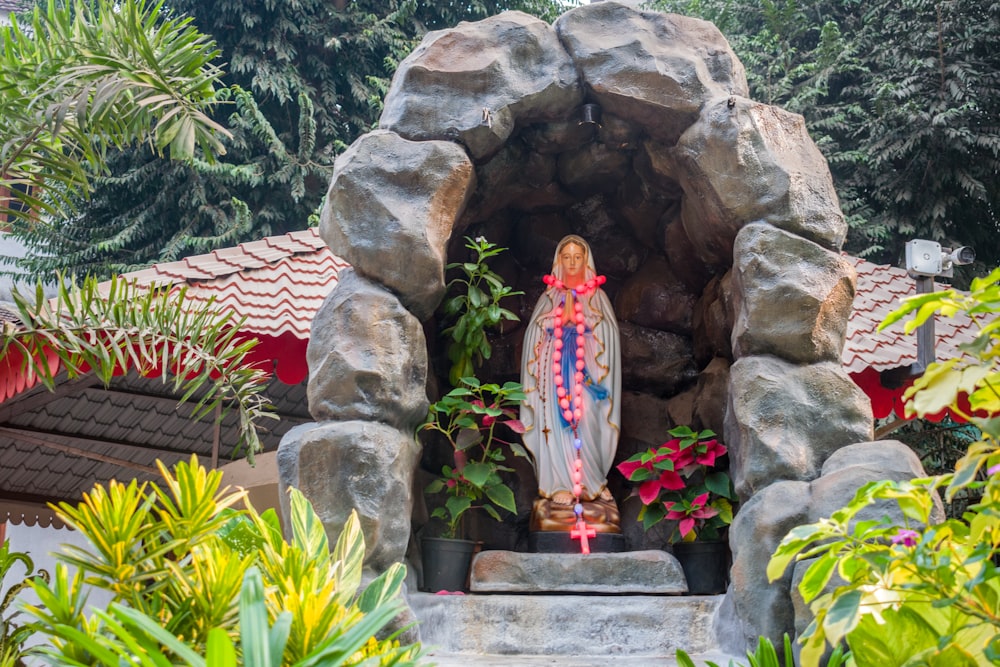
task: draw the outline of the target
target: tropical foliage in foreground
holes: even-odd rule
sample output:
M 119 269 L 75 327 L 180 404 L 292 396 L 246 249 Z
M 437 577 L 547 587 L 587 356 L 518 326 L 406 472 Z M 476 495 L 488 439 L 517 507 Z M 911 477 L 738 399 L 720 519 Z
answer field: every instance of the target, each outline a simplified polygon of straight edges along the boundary
M 261 419 L 274 416 L 261 392 L 269 379 L 266 372 L 249 364 L 247 356 L 258 341 L 238 336 L 241 321 L 230 311 L 219 311 L 210 304 L 186 302 L 186 290 L 150 289 L 115 277 L 104 288 L 92 277 L 77 285 L 59 277 L 56 298 L 48 299 L 39 283 L 33 295 L 12 294 L 19 323 L 4 323 L 0 362 L 13 369 L 20 365 L 21 371 L 53 390 L 58 372 L 65 371 L 70 378 L 93 371 L 106 387 L 115 374 L 131 368 L 143 376 L 159 373 L 164 383 L 170 382 L 183 403 L 192 399 L 195 420 L 220 407 L 238 412 L 240 443 L 252 464 L 254 453 L 261 449 L 259 431 Z
M 975 340 L 963 347 L 964 356 L 931 365 L 906 393 L 907 413 L 925 417 L 947 408 L 978 427 L 982 434 L 950 473 L 903 483 L 875 482 L 863 486 L 850 503 L 827 519 L 793 529 L 783 540 L 768 565 L 768 576 L 775 581 L 795 559 L 813 559 L 798 587 L 815 618 L 802 635 L 801 662 L 806 667 L 816 666 L 827 647 L 846 641 L 857 665 L 946 665 L 956 667 L 997 664 L 1000 659 L 1000 457 L 1000 272 L 999 268 L 985 278 L 974 280 L 969 295 L 952 290 L 911 297 L 885 320 L 883 328 L 913 313 L 905 328 L 909 331 L 936 314 L 968 313 L 981 327 Z M 949 499 L 966 489 L 981 491 L 981 500 L 970 506 L 963 517 L 932 525 L 932 509 L 939 490 Z M 894 503 L 905 518 L 902 526 L 887 520 L 856 520 L 859 512 L 877 501 Z
M 88 547 L 65 546 L 51 584 L 36 581 L 32 584 L 41 604 L 25 606 L 34 619 L 33 629 L 47 636 L 52 646 L 34 649 L 47 664 L 161 667 L 172 664 L 227 666 L 332 665 L 412 665 L 420 655 L 416 647 L 401 647 L 395 637 L 380 640 L 375 636 L 401 611 L 401 588 L 406 568 L 395 565 L 360 592 L 365 547 L 357 514 L 351 515 L 331 552 L 324 528 L 308 501 L 296 489 L 290 492 L 290 542 L 285 541 L 274 509 L 259 515 L 253 508 L 238 508 L 246 493 L 220 488 L 222 472 L 205 470 L 195 457 L 169 471 L 160 463 L 162 482 L 97 485 L 76 507 L 62 502 L 57 509 L 61 519 L 88 539 Z M 112 599 L 106 609 L 86 612 L 84 585 L 110 592 Z
M 44 571 L 35 572 L 34 563 L 28 554 L 10 550 L 9 539 L 0 544 L 0 585 L 10 583 L 6 577 L 12 573 L 16 574 L 19 566 L 24 570 L 19 583 L 11 583 L 0 600 L 0 667 L 14 667 L 21 665 L 26 653 L 24 645 L 32 630 L 22 619 L 24 613 L 16 608 L 16 600 L 19 593 L 31 586 L 31 579 L 36 576 L 48 580 L 48 573 Z
M 226 152 L 221 140 L 229 132 L 209 117 L 209 111 L 218 101 L 215 88 L 222 71 L 212 62 L 219 54 L 212 40 L 196 30 L 189 19 L 169 18 L 159 2 L 148 0 L 73 0 L 66 2 L 49 1 L 32 12 L 23 24 L 14 16 L 11 26 L 0 26 L 0 185 L 11 187 L 12 205 L 0 200 L 0 210 L 38 226 L 37 213 L 53 216 L 55 224 L 74 209 L 76 199 L 89 193 L 93 178 L 104 170 L 108 150 L 146 142 L 159 154 L 169 153 L 174 158 L 191 158 L 198 151 L 207 157 Z

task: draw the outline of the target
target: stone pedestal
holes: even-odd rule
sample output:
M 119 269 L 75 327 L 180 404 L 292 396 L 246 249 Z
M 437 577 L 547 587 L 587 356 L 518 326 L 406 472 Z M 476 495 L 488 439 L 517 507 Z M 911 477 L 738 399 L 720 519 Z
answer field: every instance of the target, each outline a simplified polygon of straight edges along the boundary
M 619 553 L 593 553 L 586 555 L 578 553 L 523 553 L 507 551 L 483 551 L 473 561 L 470 582 L 471 591 L 475 593 L 575 593 L 636 595 L 685 594 L 688 589 L 681 565 L 670 553 L 657 550 Z

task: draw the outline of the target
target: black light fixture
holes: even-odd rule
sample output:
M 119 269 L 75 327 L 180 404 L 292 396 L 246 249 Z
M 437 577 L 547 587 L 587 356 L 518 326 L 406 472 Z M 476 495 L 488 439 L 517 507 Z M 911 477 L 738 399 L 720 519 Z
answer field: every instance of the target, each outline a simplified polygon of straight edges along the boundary
M 600 127 L 601 115 L 601 107 L 595 103 L 586 103 L 581 108 L 581 119 L 578 124 L 583 125 L 591 125 L 596 127 Z

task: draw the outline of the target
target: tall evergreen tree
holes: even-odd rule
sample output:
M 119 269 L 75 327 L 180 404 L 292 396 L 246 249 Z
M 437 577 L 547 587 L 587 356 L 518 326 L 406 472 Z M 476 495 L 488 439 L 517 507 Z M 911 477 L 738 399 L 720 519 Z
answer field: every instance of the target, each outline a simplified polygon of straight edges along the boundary
M 803 114 L 812 137 L 827 157 L 850 228 L 847 250 L 879 261 L 899 263 L 906 240 L 923 237 L 949 245 L 974 245 L 985 264 L 1000 264 L 998 216 L 998 160 L 1000 156 L 1000 52 L 994 46 L 1000 38 L 1000 2 L 975 0 L 823 0 L 807 3 L 796 0 L 657 0 L 655 7 L 710 19 L 724 32 L 747 69 L 752 97 Z
M 231 88 L 227 110 L 215 118 L 233 134 L 225 160 L 213 165 L 197 159 L 185 164 L 163 163 L 144 150 L 124 150 L 110 156 L 111 176 L 100 179 L 92 198 L 76 215 L 49 228 L 25 232 L 27 242 L 46 254 L 35 254 L 21 263 L 32 272 L 64 270 L 105 275 L 286 231 L 304 228 L 321 205 L 336 155 L 377 122 L 383 98 L 394 70 L 427 30 L 451 26 L 461 20 L 476 20 L 506 9 L 521 9 L 551 20 L 570 4 L 561 0 L 477 0 L 470 2 L 434 2 L 430 0 L 269 0 L 167 0 L 170 11 L 195 18 L 193 22 L 216 39 Z
M 859 43 L 868 64 L 863 75 L 841 94 L 865 110 L 864 119 L 851 136 L 861 157 L 855 170 L 841 175 L 841 181 L 863 195 L 873 213 L 854 241 L 855 247 L 873 244 L 881 246 L 881 259 L 897 261 L 907 240 L 914 238 L 934 239 L 945 245 L 972 245 L 983 261 L 992 266 L 1000 264 L 1000 50 L 1000 3 L 977 0 L 906 0 L 874 3 L 866 13 Z

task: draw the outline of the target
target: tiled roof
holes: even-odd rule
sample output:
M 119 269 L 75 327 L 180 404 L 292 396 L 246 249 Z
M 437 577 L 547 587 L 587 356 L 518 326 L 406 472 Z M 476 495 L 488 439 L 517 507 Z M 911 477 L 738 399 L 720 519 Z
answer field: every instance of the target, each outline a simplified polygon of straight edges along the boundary
M 27 3 L 22 0 L 0 0 L 0 11 L 5 11 L 10 12 L 19 11 L 25 9 Z
M 125 274 L 124 278 L 146 284 L 188 285 L 187 299 L 204 302 L 213 297 L 219 305 L 247 318 L 242 330 L 277 338 L 286 334 L 301 340 L 308 340 L 312 318 L 336 282 L 338 272 L 348 264 L 331 253 L 314 228 L 305 230 L 255 241 L 174 262 L 157 264 L 146 270 Z
M 848 324 L 846 343 L 842 355 L 843 367 L 852 375 L 859 374 L 869 368 L 879 371 L 910 365 L 917 360 L 916 333 L 906 334 L 902 320 L 879 333 L 877 328 L 887 315 L 898 307 L 902 299 L 916 294 L 916 284 L 904 269 L 885 265 L 877 265 L 862 259 L 848 256 L 857 271 L 857 291 L 854 301 L 854 308 Z M 937 359 L 960 356 L 959 344 L 973 340 L 978 328 L 967 315 L 959 314 L 951 318 L 937 317 L 935 324 Z M 949 289 L 948 285 L 936 284 L 936 289 Z

